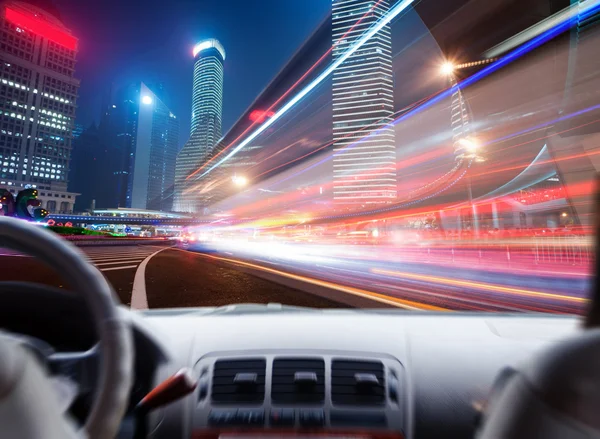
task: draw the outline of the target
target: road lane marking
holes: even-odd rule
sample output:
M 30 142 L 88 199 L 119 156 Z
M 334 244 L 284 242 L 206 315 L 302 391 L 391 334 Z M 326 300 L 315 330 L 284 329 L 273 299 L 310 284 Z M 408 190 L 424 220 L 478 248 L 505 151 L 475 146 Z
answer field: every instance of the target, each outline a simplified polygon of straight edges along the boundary
M 142 259 L 132 260 L 131 259 L 129 260 L 114 262 L 94 263 L 94 265 L 99 266 L 113 265 L 117 265 L 127 263 L 137 263 L 142 262 Z
M 114 261 L 125 260 L 138 259 L 142 259 L 148 256 L 150 254 L 145 254 L 141 255 L 132 255 L 125 257 L 118 257 L 98 258 L 90 258 L 91 261 L 97 262 Z
M 353 287 L 345 286 L 326 281 L 294 274 L 258 265 L 237 260 L 209 255 L 195 252 L 190 252 L 198 255 L 239 265 L 244 266 L 300 281 L 319 286 L 343 292 L 349 294 L 365 298 L 382 303 L 405 309 L 416 310 L 450 311 L 448 309 L 440 307 L 398 298 Z M 188 251 L 185 250 L 174 248 L 180 251 Z
M 129 266 L 115 267 L 109 268 L 105 268 L 99 270 L 101 271 L 109 271 L 120 270 L 136 268 L 139 265 L 131 265 Z
M 129 252 L 124 252 L 120 253 L 106 252 L 94 254 L 86 253 L 90 257 L 117 257 L 131 255 L 147 255 L 152 253 L 154 251 L 133 251 Z
M 146 267 L 151 258 L 157 254 L 172 247 L 166 247 L 151 254 L 143 260 L 136 271 L 132 291 L 131 302 L 130 307 L 133 309 L 148 309 L 148 304 L 146 291 L 145 272 Z

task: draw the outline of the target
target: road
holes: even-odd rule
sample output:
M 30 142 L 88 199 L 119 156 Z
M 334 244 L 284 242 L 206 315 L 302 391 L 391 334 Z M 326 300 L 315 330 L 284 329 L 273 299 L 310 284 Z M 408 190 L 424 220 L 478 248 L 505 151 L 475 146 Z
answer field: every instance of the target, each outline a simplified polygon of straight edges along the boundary
M 324 308 L 333 308 L 343 306 L 336 302 L 281 285 L 237 270 L 230 265 L 219 262 L 202 255 L 177 249 L 151 245 L 137 245 L 135 246 L 99 246 L 79 248 L 105 276 L 112 285 L 121 303 L 130 306 L 133 285 L 137 268 L 145 258 L 157 252 L 162 251 L 151 258 L 145 270 L 146 286 L 149 308 L 203 306 L 217 306 L 238 303 L 283 303 L 288 305 Z M 69 289 L 68 282 L 50 269 L 33 258 L 0 250 L 0 264 L 3 281 L 23 281 L 40 283 Z
M 145 258 L 163 248 L 155 245 L 138 245 L 134 246 L 100 246 L 78 247 L 109 280 L 122 303 L 129 305 L 135 273 L 137 268 Z M 2 280 L 10 280 L 34 282 L 47 284 L 64 288 L 69 288 L 67 281 L 48 267 L 41 264 L 36 260 L 28 256 L 18 255 L 13 252 L 4 251 L 0 250 L 0 266 L 4 267 L 3 271 Z
M 588 272 L 572 271 L 559 272 L 555 270 L 531 272 L 512 266 L 507 269 L 494 268 L 492 264 L 449 264 L 436 261 L 405 260 L 380 248 L 368 250 L 355 247 L 334 251 L 318 246 L 287 246 L 281 250 L 262 246 L 244 248 L 237 243 L 235 247 L 207 253 L 204 248 L 187 249 L 150 245 L 80 248 L 103 273 L 112 285 L 120 301 L 131 306 L 134 282 L 137 270 L 142 270 L 144 303 L 150 308 L 205 306 L 218 306 L 236 303 L 280 303 L 288 305 L 322 308 L 351 307 L 395 307 L 412 310 L 452 310 L 475 311 L 581 313 L 585 308 L 590 276 Z M 48 268 L 31 258 L 1 253 L 2 280 L 24 280 L 69 288 L 66 282 Z M 138 268 L 148 256 L 152 256 L 144 268 Z

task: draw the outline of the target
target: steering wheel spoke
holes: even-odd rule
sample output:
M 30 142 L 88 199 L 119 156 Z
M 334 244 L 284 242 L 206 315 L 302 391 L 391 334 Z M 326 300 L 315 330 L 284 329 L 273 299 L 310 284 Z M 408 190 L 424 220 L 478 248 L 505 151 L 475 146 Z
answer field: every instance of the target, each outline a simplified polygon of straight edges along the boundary
M 47 358 L 47 362 L 50 372 L 53 376 L 64 377 L 77 384 L 79 394 L 86 394 L 92 392 L 97 384 L 97 380 L 99 363 L 99 350 L 97 345 L 92 348 L 84 352 L 73 352 L 61 353 L 55 352 Z

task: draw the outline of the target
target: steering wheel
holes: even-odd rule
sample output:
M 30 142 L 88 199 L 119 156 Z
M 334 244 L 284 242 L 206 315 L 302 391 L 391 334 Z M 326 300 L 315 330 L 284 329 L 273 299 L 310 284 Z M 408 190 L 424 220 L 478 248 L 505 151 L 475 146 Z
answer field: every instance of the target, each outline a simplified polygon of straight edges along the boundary
M 104 277 L 87 259 L 79 250 L 58 236 L 26 221 L 0 216 L 0 246 L 34 256 L 54 269 L 68 280 L 75 291 L 83 295 L 98 335 L 101 354 L 101 365 L 91 411 L 79 434 L 94 439 L 113 438 L 117 432 L 127 407 L 133 379 L 133 355 L 131 325 L 126 313 L 119 309 L 112 289 Z M 13 382 L 27 375 L 15 370 L 16 360 L 12 362 L 6 359 L 0 359 L 0 418 L 2 418 L 2 410 L 9 406 L 13 410 L 3 413 L 14 413 L 19 411 L 24 416 L 20 419 L 2 419 L 3 430 L 6 422 L 17 424 L 32 417 L 27 415 L 28 410 L 51 410 L 40 406 L 37 393 L 25 392 L 27 401 L 22 394 L 12 402 L 6 390 L 17 385 Z M 9 349 L 10 345 L 0 331 L 0 350 L 13 360 L 19 356 L 18 349 Z M 41 394 L 38 389 L 32 389 Z

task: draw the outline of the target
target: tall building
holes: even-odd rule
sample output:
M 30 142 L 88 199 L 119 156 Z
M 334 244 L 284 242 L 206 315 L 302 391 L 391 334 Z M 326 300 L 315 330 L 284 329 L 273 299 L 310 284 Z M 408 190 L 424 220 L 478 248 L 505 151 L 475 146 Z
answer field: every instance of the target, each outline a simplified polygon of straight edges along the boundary
M 74 173 L 74 187 L 84 193 L 81 208 L 89 208 L 91 200 L 95 200 L 95 206 L 99 208 L 111 208 L 120 207 L 168 211 L 172 210 L 176 159 L 179 139 L 179 120 L 153 91 L 143 83 L 139 82 L 117 89 L 113 96 L 112 91 L 107 94 L 102 105 L 101 120 L 99 128 L 89 127 L 75 143 L 74 158 L 78 169 Z
M 106 161 L 106 154 L 103 149 L 100 141 L 98 128 L 95 124 L 91 124 L 82 131 L 81 135 L 73 139 L 71 158 L 71 164 L 69 178 L 69 187 L 81 194 L 77 197 L 76 202 L 74 207 L 74 211 L 79 212 L 89 210 L 93 200 L 103 202 L 102 197 L 107 198 L 113 196 L 107 185 L 106 175 L 102 174 L 103 167 L 102 163 Z
M 39 8 L 20 1 L 0 1 L 0 186 L 15 192 L 28 185 L 38 188 L 41 205 L 52 213 L 72 211 L 77 193 L 67 191 L 68 176 L 79 80 L 74 77 L 78 41 L 59 19 Z
M 176 161 L 179 135 L 179 124 L 177 118 L 162 101 L 142 82 L 140 90 L 140 104 L 138 113 L 137 132 L 133 153 L 134 161 L 133 171 L 129 176 L 129 186 L 131 190 L 131 203 L 128 207 L 155 210 L 170 211 L 173 207 L 173 199 Z
M 367 41 L 335 70 L 333 76 L 333 182 L 333 200 L 335 205 L 349 209 L 393 202 L 397 196 L 397 185 L 395 139 L 393 128 L 384 126 L 392 120 L 394 111 L 391 32 L 388 24 Z M 332 22 L 333 50 L 333 60 L 338 59 L 357 42 L 369 29 L 389 11 L 389 0 L 333 0 Z
M 198 180 L 190 176 L 210 158 L 217 143 L 221 137 L 222 102 L 223 96 L 223 65 L 225 57 L 225 51 L 222 45 L 215 39 L 209 39 L 198 43 L 194 48 L 193 53 L 195 60 L 194 67 L 192 105 L 191 134 L 190 138 L 179 153 L 177 159 L 175 189 L 175 210 L 183 212 L 201 212 L 205 203 L 201 194 L 195 188 Z

